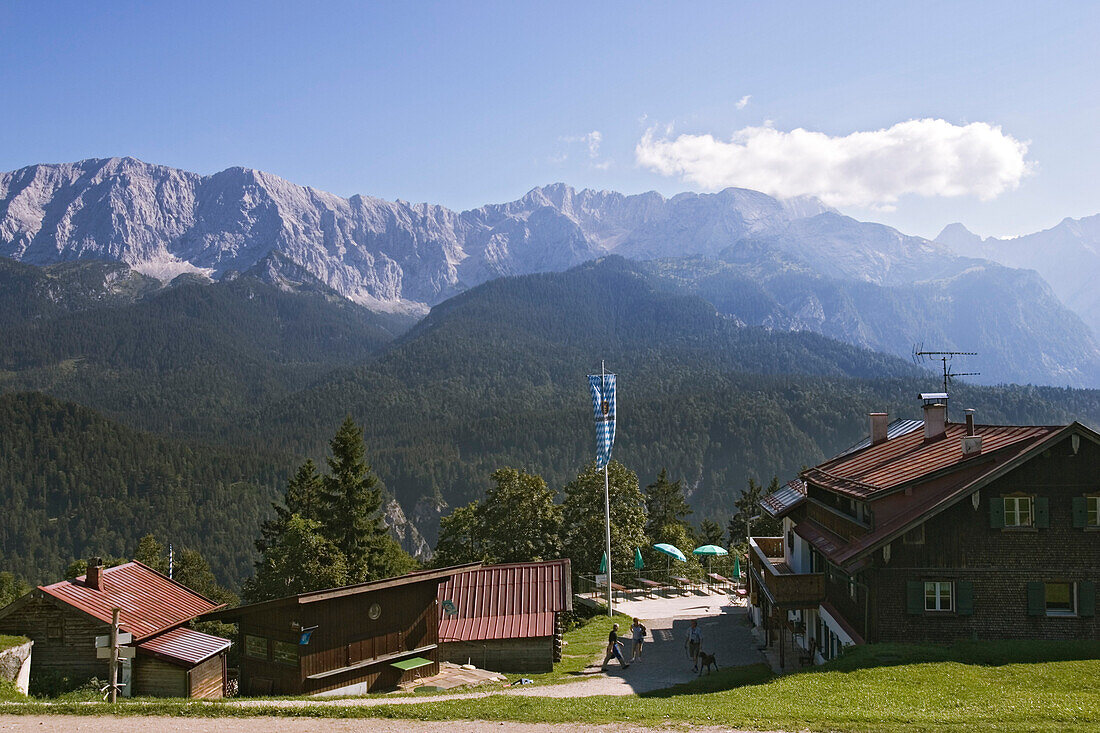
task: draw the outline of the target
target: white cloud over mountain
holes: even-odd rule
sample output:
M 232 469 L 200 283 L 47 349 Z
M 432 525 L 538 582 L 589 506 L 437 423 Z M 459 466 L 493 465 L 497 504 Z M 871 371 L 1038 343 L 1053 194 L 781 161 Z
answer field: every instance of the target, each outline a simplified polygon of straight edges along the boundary
M 1002 132 L 1001 128 L 981 121 L 959 126 L 940 119 L 920 119 L 897 123 L 889 128 L 835 136 L 799 128 L 786 132 L 767 125 L 742 128 L 726 142 L 709 135 L 682 134 L 673 139 L 668 131 L 661 137 L 651 128 L 636 145 L 635 153 L 638 164 L 667 176 L 677 176 L 710 191 L 732 186 L 754 189 L 784 198 L 802 195 L 814 195 L 830 206 L 861 206 L 888 207 L 906 193 L 930 197 L 974 195 L 985 201 L 1017 187 L 1032 165 L 1025 160 L 1028 144 Z

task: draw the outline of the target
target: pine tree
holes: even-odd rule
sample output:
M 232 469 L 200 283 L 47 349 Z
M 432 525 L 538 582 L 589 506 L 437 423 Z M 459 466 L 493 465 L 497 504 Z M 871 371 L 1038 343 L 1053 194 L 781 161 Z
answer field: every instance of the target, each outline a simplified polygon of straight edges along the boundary
M 322 502 L 324 517 L 320 530 L 344 557 L 348 571 L 349 582 L 358 582 L 377 579 L 385 576 L 390 560 L 387 556 L 393 548 L 381 516 L 382 492 L 377 480 L 365 458 L 365 449 L 362 431 L 348 415 L 329 444 L 332 455 L 327 459 L 329 474 L 323 478 Z
M 572 481 L 564 487 L 563 516 L 567 534 L 566 547 L 576 573 L 596 573 L 605 549 L 604 472 L 596 469 L 594 460 Z M 617 461 L 612 461 L 608 466 L 612 551 L 612 568 L 619 571 L 632 568 L 635 548 L 645 544 L 644 528 L 646 519 L 643 496 L 640 490 L 637 475 Z
M 147 534 L 140 539 L 134 558 L 135 560 L 164 575 L 169 573 L 168 561 L 164 554 L 164 546 L 151 534 Z
M 486 491 L 486 497 L 479 507 L 479 529 L 488 561 L 496 563 L 540 561 L 560 557 L 562 552 L 562 508 L 554 503 L 555 496 L 541 477 L 511 468 L 501 468 L 491 475 L 493 483 Z
M 271 503 L 276 515 L 273 519 L 264 521 L 261 525 L 261 537 L 254 543 L 260 554 L 281 535 L 290 516 L 295 514 L 312 521 L 322 521 L 323 487 L 323 478 L 317 470 L 316 464 L 308 458 L 297 470 L 294 476 L 289 479 L 282 504 Z
M 719 524 L 709 519 L 704 519 L 701 523 L 698 531 L 696 534 L 696 541 L 700 546 L 707 545 L 723 546 L 725 538 L 725 532 Z
M 463 506 L 458 507 L 449 515 L 441 517 L 438 540 L 432 560 L 437 567 L 484 561 L 486 557 L 480 518 L 479 502 L 475 501 Z
M 664 537 L 670 533 L 673 527 L 688 527 L 685 518 L 693 512 L 684 497 L 681 478 L 673 482 L 668 480 L 667 469 L 662 468 L 656 481 L 646 487 L 645 500 L 647 518 L 645 531 L 647 536 L 657 543 L 667 541 Z
M 762 511 L 759 503 L 763 497 L 779 489 L 778 477 L 774 476 L 766 490 L 750 476 L 748 483 L 748 487 L 734 503 L 737 511 L 728 523 L 729 547 L 747 545 L 746 525 L 748 521 L 751 536 L 777 536 L 781 530 L 781 523 Z
M 243 594 L 246 601 L 255 602 L 345 585 L 348 581 L 347 570 L 343 554 L 322 534 L 320 523 L 295 515 L 290 515 L 284 525 L 283 530 L 257 562 L 255 576 L 244 583 Z

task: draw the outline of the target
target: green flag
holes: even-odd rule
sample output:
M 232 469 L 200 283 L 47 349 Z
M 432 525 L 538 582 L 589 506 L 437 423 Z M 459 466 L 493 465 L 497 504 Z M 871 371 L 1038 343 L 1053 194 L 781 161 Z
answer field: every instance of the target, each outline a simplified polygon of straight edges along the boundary
M 636 570 L 640 570 L 644 568 L 644 563 L 641 552 L 640 553 L 640 548 L 636 548 L 634 559 L 634 566 Z
M 608 569 L 608 561 L 606 552 L 603 552 L 598 572 L 600 574 L 606 574 Z

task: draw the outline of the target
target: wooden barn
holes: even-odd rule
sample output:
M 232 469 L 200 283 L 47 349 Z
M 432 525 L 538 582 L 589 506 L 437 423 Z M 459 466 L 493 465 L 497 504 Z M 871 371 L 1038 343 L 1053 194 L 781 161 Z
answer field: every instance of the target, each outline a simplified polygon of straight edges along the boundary
M 209 613 L 204 619 L 238 623 L 241 653 L 240 690 L 244 695 L 358 694 L 392 689 L 405 680 L 436 674 L 439 670 L 437 584 L 457 574 L 480 566 L 473 564 L 418 572 L 394 578 L 301 594 Z
M 95 638 L 110 633 L 113 608 L 121 608 L 120 621 L 121 630 L 132 634 L 137 653 L 133 660 L 123 660 L 119 676 L 124 695 L 215 698 L 224 696 L 226 677 L 226 653 L 232 642 L 189 629 L 187 622 L 220 606 L 136 561 L 105 569 L 97 558 L 91 559 L 87 574 L 74 579 L 39 587 L 0 610 L 0 633 L 27 636 L 34 641 L 31 676 L 54 673 L 76 680 L 96 677 L 104 681 L 108 676 L 108 661 L 97 657 Z
M 460 664 L 471 662 L 479 667 L 496 671 L 533 673 L 551 671 L 554 663 L 561 660 L 562 634 L 561 612 L 572 610 L 570 560 L 507 564 L 486 566 L 455 575 L 439 586 L 437 597 L 440 605 L 439 637 L 442 648 L 441 659 Z

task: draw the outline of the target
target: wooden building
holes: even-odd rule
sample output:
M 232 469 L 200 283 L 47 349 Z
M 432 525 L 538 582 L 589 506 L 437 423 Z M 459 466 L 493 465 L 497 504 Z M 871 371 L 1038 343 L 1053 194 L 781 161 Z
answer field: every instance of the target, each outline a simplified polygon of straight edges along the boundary
M 0 610 L 0 634 L 16 634 L 29 637 L 35 642 L 30 675 L 55 673 L 75 680 L 108 677 L 108 661 L 97 656 L 95 638 L 111 633 L 112 609 L 120 608 L 120 630 L 131 633 L 137 650 L 134 660 L 124 660 L 118 678 L 125 684 L 123 694 L 183 697 L 222 697 L 226 680 L 226 653 L 232 642 L 187 628 L 187 622 L 220 606 L 136 561 L 105 569 L 98 559 L 90 560 L 87 574 L 74 579 L 39 587 Z
M 303 594 L 217 611 L 203 618 L 238 623 L 241 653 L 240 690 L 245 695 L 357 694 L 394 689 L 401 682 L 439 672 L 437 585 L 451 576 L 480 566 L 475 564 L 417 572 L 403 576 Z
M 481 668 L 504 672 L 544 672 L 552 670 L 554 662 L 561 660 L 562 640 L 561 612 L 572 610 L 570 560 L 564 559 L 554 561 L 492 565 L 455 575 L 440 585 L 437 596 L 440 605 L 439 630 L 442 660 L 460 664 L 471 662 Z
M 989 639 L 1100 639 L 1096 594 L 1100 570 L 1100 435 L 1077 422 L 1063 426 L 997 426 L 947 422 L 942 393 L 925 404 L 923 421 L 888 421 L 884 413 L 871 414 L 871 436 L 849 451 L 808 470 L 762 503 L 764 511 L 783 520 L 783 536 L 751 538 L 749 557 L 753 619 L 768 630 L 770 640 L 784 634 L 812 650 L 818 662 L 836 655 L 843 645 L 866 642 L 942 642 Z

